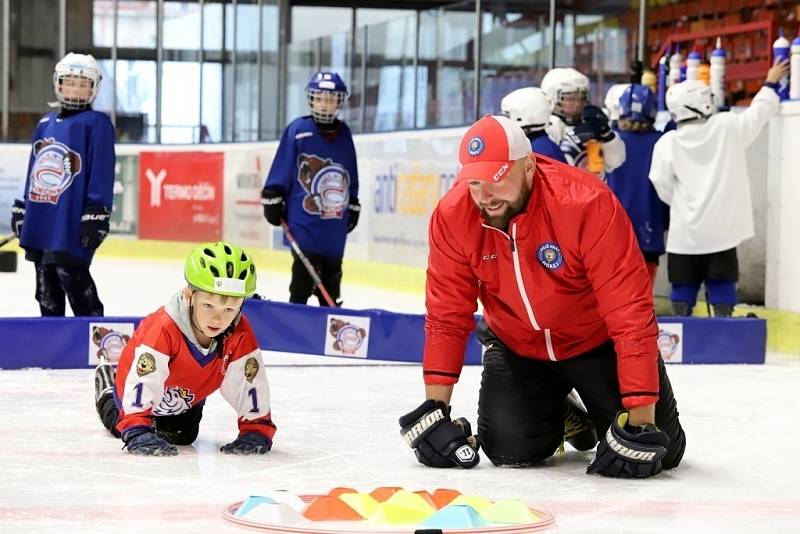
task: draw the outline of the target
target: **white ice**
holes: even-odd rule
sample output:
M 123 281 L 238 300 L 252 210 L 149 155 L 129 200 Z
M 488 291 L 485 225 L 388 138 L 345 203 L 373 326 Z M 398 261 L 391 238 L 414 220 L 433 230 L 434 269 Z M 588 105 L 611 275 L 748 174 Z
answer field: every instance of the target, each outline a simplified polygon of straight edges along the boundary
M 55 371 L 49 370 L 0 371 L 0 532 L 249 532 L 221 518 L 223 505 L 277 488 L 313 495 L 341 485 L 369 491 L 379 486 L 402 486 L 409 489 L 448 487 L 493 498 L 514 497 L 555 513 L 557 523 L 552 532 L 618 533 L 671 532 L 800 532 L 800 469 L 794 449 L 800 441 L 797 394 L 800 374 L 800 360 L 771 353 L 765 365 L 669 366 L 669 371 L 689 444 L 681 467 L 649 480 L 613 480 L 584 474 L 593 454 L 570 450 L 535 469 L 494 468 L 486 459 L 472 471 L 430 469 L 419 465 L 398 434 L 397 417 L 415 407 L 423 399 L 419 366 L 342 366 L 344 359 L 266 354 L 271 385 L 273 414 L 279 429 L 272 452 L 263 457 L 227 457 L 217 452 L 218 447 L 236 437 L 235 414 L 217 394 L 206 405 L 198 441 L 172 458 L 140 458 L 121 451 L 121 442 L 108 436 L 100 424 L 92 403 L 92 370 Z M 108 315 L 140 315 L 154 310 L 182 283 L 178 263 L 100 259 L 92 267 Z M 31 267 L 23 262 L 19 274 L 0 273 L 0 316 L 37 315 Z M 344 284 L 343 297 L 354 308 L 379 307 L 401 311 L 422 312 L 422 297 Z M 468 367 L 454 393 L 453 413 L 475 419 L 480 368 Z M 277 300 L 286 300 L 288 275 L 263 272 L 258 291 Z M 291 363 L 322 363 L 335 365 L 296 367 Z

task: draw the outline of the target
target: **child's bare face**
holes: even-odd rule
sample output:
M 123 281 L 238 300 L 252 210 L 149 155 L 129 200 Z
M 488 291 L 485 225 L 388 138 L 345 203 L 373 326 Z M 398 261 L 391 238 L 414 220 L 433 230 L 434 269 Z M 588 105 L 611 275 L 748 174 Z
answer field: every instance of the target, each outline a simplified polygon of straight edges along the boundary
M 212 338 L 224 332 L 232 323 L 241 309 L 244 299 L 240 297 L 232 297 L 209 293 L 202 291 L 196 291 L 192 294 L 195 327 L 205 336 Z
M 66 98 L 72 100 L 88 100 L 91 94 L 93 87 L 92 81 L 90 79 L 79 76 L 62 76 L 59 82 L 62 95 Z

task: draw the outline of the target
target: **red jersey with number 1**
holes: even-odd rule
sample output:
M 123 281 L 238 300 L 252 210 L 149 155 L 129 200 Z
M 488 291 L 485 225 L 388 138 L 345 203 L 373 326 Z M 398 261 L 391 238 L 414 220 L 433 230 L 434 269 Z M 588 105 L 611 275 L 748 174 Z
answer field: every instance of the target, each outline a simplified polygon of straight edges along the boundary
M 219 389 L 221 394 L 237 413 L 240 434 L 247 432 L 258 432 L 272 440 L 276 430 L 271 418 L 268 382 L 258 343 L 247 319 L 242 315 L 231 333 L 209 353 L 205 354 L 186 338 L 177 324 L 163 307 L 142 321 L 121 355 L 116 374 L 115 394 L 120 412 L 117 428 L 121 433 L 138 426 L 152 426 L 152 417 L 179 415 L 203 402 L 210 394 Z

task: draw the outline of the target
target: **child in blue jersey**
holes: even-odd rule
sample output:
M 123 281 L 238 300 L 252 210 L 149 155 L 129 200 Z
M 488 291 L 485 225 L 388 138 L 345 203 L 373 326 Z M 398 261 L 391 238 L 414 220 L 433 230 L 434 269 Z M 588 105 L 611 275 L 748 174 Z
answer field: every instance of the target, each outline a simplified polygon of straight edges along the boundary
M 521 127 L 530 141 L 533 152 L 546 156 L 566 164 L 566 159 L 558 145 L 551 140 L 545 130 L 553 110 L 553 104 L 547 95 L 542 89 L 534 87 L 524 87 L 511 92 L 501 100 L 501 113 Z
M 270 224 L 279 226 L 284 219 L 300 248 L 314 267 L 333 302 L 339 302 L 342 273 L 342 259 L 347 236 L 357 225 L 360 209 L 358 198 L 359 184 L 355 149 L 350 131 L 347 125 L 336 117 L 348 95 L 347 87 L 338 74 L 331 72 L 318 72 L 308 82 L 306 92 L 311 114 L 295 119 L 285 129 L 262 192 L 262 201 L 265 217 Z M 312 294 L 316 294 L 321 306 L 327 305 L 312 278 L 297 255 L 292 251 L 294 259 L 290 287 L 290 302 L 305 304 Z
M 90 108 L 98 92 L 101 75 L 95 59 L 90 55 L 68 53 L 55 67 L 53 80 L 59 111 L 49 113 L 39 121 L 33 139 L 23 200 L 15 200 L 12 210 L 12 226 L 26 252 L 26 259 L 34 263 L 36 274 L 36 297 L 42 316 L 64 316 L 67 298 L 75 316 L 103 316 L 104 310 L 89 269 L 95 251 L 108 234 L 115 173 L 114 129 L 108 117 Z
M 661 201 L 648 177 L 654 146 L 662 134 L 654 130 L 654 124 L 657 112 L 657 103 L 654 93 L 644 85 L 633 84 L 627 87 L 619 98 L 619 107 L 620 117 L 617 123 L 618 133 L 625 145 L 627 156 L 623 164 L 606 175 L 609 187 L 613 190 L 630 217 L 641 250 L 645 260 L 650 278 L 652 291 L 660 256 L 665 252 L 664 232 L 666 228 L 669 208 Z

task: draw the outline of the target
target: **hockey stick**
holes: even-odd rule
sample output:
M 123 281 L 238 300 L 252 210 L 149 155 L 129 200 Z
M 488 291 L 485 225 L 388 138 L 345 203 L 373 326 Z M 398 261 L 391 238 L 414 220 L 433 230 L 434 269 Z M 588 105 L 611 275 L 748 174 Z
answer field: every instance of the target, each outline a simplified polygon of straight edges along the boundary
M 296 253 L 314 282 L 315 285 L 322 295 L 329 307 L 337 307 L 324 286 L 318 274 L 313 266 L 302 251 L 291 233 L 285 220 L 281 220 L 281 225 L 286 236 L 291 246 L 292 250 Z
M 17 238 L 17 237 L 15 233 L 11 233 L 0 240 L 0 247 L 2 247 Z

